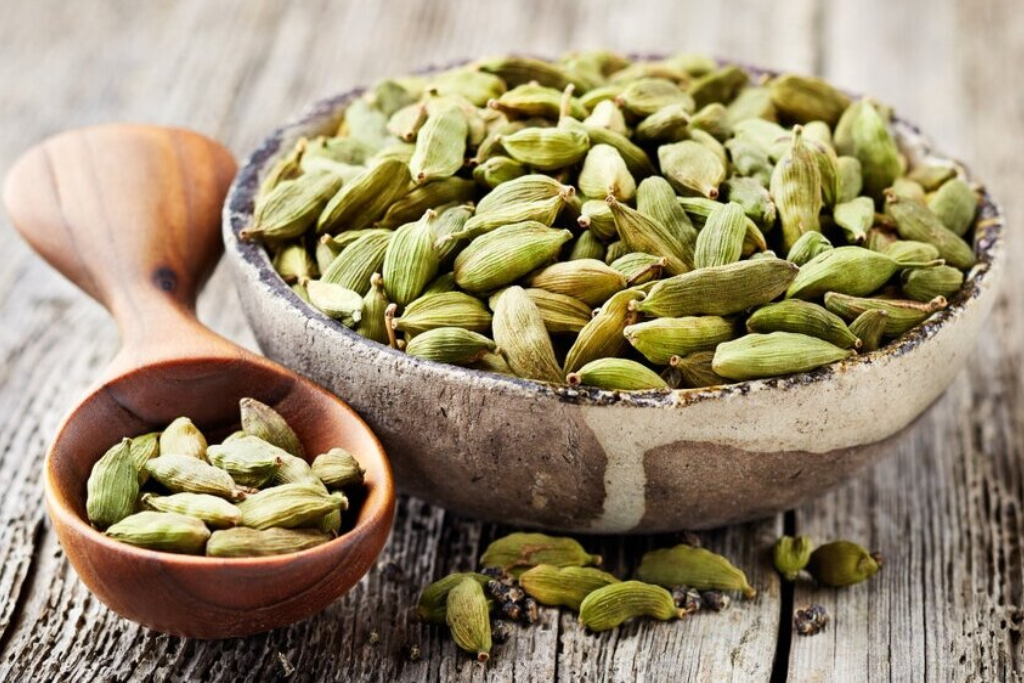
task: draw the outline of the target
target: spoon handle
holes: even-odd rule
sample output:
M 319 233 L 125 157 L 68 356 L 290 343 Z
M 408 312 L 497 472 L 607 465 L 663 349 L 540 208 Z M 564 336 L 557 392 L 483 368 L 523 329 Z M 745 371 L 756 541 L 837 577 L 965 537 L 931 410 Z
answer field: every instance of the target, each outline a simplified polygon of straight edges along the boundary
M 27 151 L 8 172 L 2 197 L 16 229 L 43 258 L 112 313 L 120 328 L 123 348 L 114 365 L 125 370 L 160 360 L 229 352 L 229 343 L 199 324 L 194 315 L 197 293 L 214 268 L 223 248 L 220 236 L 220 208 L 237 166 L 229 151 L 215 141 L 187 130 L 142 125 L 112 124 L 73 130 L 51 137 Z

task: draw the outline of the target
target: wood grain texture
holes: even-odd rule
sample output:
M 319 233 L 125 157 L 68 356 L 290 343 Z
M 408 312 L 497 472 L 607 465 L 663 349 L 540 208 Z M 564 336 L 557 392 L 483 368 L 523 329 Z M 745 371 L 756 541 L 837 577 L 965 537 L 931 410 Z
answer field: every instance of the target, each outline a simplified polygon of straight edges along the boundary
M 415 500 L 402 501 L 390 544 L 373 572 L 348 596 L 307 622 L 249 639 L 207 643 L 160 636 L 118 618 L 91 597 L 64 559 L 42 509 L 41 456 L 60 419 L 116 352 L 116 331 L 104 312 L 28 253 L 3 216 L 0 229 L 0 530 L 0 680 L 90 680 L 585 681 L 772 680 L 816 680 L 1015 680 L 1024 664 L 1021 630 L 1024 395 L 1022 390 L 1024 274 L 1010 269 L 1005 297 L 971 367 L 887 463 L 795 515 L 798 529 L 819 537 L 848 536 L 879 548 L 890 560 L 876 582 L 844 592 L 797 588 L 796 602 L 824 601 L 835 619 L 826 635 L 789 641 L 787 599 L 768 569 L 763 551 L 784 527 L 781 518 L 702 535 L 707 546 L 726 552 L 750 573 L 763 595 L 728 612 L 673 624 L 637 625 L 601 637 L 585 635 L 569 616 L 545 610 L 541 625 L 518 631 L 485 669 L 458 654 L 441 630 L 409 622 L 408 612 L 421 585 L 452 570 L 470 568 L 485 542 L 504 530 L 453 516 Z M 0 29 L 0 170 L 31 144 L 64 128 L 112 120 L 130 120 L 188 126 L 222 140 L 239 156 L 308 101 L 382 76 L 476 54 L 512 50 L 553 54 L 568 48 L 605 46 L 638 52 L 703 51 L 783 69 L 823 72 L 845 86 L 875 93 L 921 124 L 986 178 L 1013 218 L 1024 206 L 1014 193 L 1024 180 L 1016 139 L 1024 125 L 1024 102 L 1015 96 L 992 97 L 1017 83 L 1016 66 L 1024 57 L 1024 26 L 1013 0 L 832 3 L 816 0 L 780 3 L 649 0 L 627 3 L 572 1 L 339 2 L 266 0 L 182 0 L 6 3 Z M 229 282 L 218 272 L 199 303 L 199 316 L 222 334 L 255 348 Z M 676 539 L 584 539 L 618 571 L 629 571 L 641 551 Z M 401 650 L 418 643 L 423 659 L 411 663 Z M 1011 231 L 1012 252 L 1021 255 L 1024 243 Z

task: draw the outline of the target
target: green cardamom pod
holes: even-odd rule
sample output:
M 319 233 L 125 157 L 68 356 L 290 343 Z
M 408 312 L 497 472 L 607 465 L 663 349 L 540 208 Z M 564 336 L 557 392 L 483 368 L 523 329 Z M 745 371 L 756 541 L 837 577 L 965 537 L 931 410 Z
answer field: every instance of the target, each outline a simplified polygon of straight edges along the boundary
M 706 105 L 693 114 L 687 127 L 688 136 L 692 138 L 696 131 L 701 131 L 720 141 L 724 140 L 732 136 L 732 128 L 725 105 L 715 102 Z
M 803 234 L 790 248 L 787 256 L 787 260 L 801 267 L 823 253 L 832 250 L 833 246 L 826 236 L 820 233 L 811 231 Z
M 667 259 L 639 252 L 633 252 L 620 257 L 609 265 L 624 275 L 629 286 L 642 285 L 661 278 L 667 263 Z
M 646 253 L 666 259 L 666 271 L 673 275 L 684 273 L 690 269 L 687 263 L 693 261 L 693 251 L 686 248 L 667 227 L 656 220 L 620 202 L 613 197 L 608 197 L 607 202 L 612 214 L 618 234 L 631 251 Z
M 190 554 L 200 554 L 210 536 L 210 532 L 202 521 L 193 517 L 167 512 L 144 511 L 126 517 L 106 530 L 106 534 L 115 540 L 132 545 L 153 550 Z
M 562 374 L 556 359 L 554 349 L 539 308 L 521 287 L 513 286 L 503 291 L 496 302 L 493 323 L 494 336 L 509 366 L 519 377 L 549 382 L 561 382 Z
M 627 341 L 654 365 L 668 365 L 673 356 L 685 356 L 698 351 L 713 350 L 718 344 L 735 338 L 735 323 L 717 316 L 702 316 L 698 317 L 660 318 L 628 326 L 624 330 L 624 335 Z
M 415 150 L 409 162 L 409 170 L 412 177 L 416 182 L 421 184 L 431 180 L 453 176 L 463 166 L 466 155 L 466 141 L 469 133 L 467 119 L 462 110 L 456 107 L 450 107 L 434 113 L 430 114 L 416 136 Z
M 950 297 L 962 287 L 965 275 L 959 270 L 950 266 L 941 265 L 933 267 L 902 272 L 902 290 L 909 298 L 926 303 L 938 297 Z
M 662 145 L 658 149 L 658 158 L 662 173 L 675 189 L 682 195 L 699 195 L 712 199 L 718 198 L 720 184 L 726 179 L 726 168 L 719 156 L 705 146 L 692 140 Z
M 281 464 L 281 454 L 286 452 L 256 436 L 247 435 L 226 443 L 210 446 L 207 453 L 211 464 L 226 471 L 237 484 L 250 487 L 261 487 L 271 480 L 277 467 Z
M 660 586 L 671 587 L 683 585 L 702 590 L 716 590 L 741 591 L 747 599 L 755 597 L 757 592 L 748 582 L 745 573 L 722 556 L 705 549 L 683 544 L 674 547 L 650 551 L 644 554 L 638 572 L 640 579 L 646 582 Z
M 495 351 L 496 346 L 495 342 L 483 335 L 460 327 L 439 327 L 419 334 L 409 340 L 404 351 L 409 355 L 427 360 L 458 365 L 468 365 L 478 360 L 486 353 Z
M 458 68 L 439 73 L 434 75 L 427 86 L 428 90 L 443 96 L 448 95 L 456 95 L 464 98 L 471 102 L 474 106 L 481 107 L 487 104 L 490 100 L 503 95 L 507 87 L 505 81 L 496 75 L 468 68 Z
M 148 461 L 146 465 L 146 470 L 152 478 L 173 492 L 206 493 L 236 501 L 244 496 L 229 473 L 192 456 L 166 453 L 161 450 L 161 455 Z
M 820 546 L 811 555 L 806 568 L 817 581 L 830 587 L 843 587 L 856 584 L 868 579 L 878 572 L 882 565 L 882 557 L 876 553 L 870 553 L 862 547 L 852 542 L 840 540 Z
M 939 251 L 934 245 L 919 241 L 894 239 L 883 246 L 881 252 L 901 262 L 911 262 L 915 261 L 922 262 L 939 260 Z
M 895 196 L 908 201 L 913 201 L 922 204 L 926 204 L 926 195 L 922 186 L 915 182 L 904 177 L 897 177 L 886 191 L 891 193 Z
M 580 123 L 564 125 L 560 122 L 560 126 L 553 128 L 527 128 L 503 137 L 500 142 L 511 158 L 542 171 L 553 171 L 572 165 L 581 160 L 590 148 L 590 136 Z
M 807 536 L 799 536 L 795 537 L 784 535 L 778 539 L 773 548 L 773 559 L 776 570 L 782 575 L 784 579 L 791 582 L 796 580 L 800 572 L 808 565 L 813 549 L 813 544 Z
M 786 293 L 787 298 L 815 299 L 829 292 L 836 292 L 857 296 L 862 296 L 875 292 L 902 269 L 921 268 L 937 265 L 942 262 L 900 262 L 888 255 L 856 246 L 843 246 L 824 252 L 802 266 Z
M 289 529 L 273 528 L 261 530 L 242 527 L 214 531 L 206 545 L 206 555 L 214 557 L 257 557 L 279 555 L 297 552 L 323 544 L 330 540 L 330 535 L 311 529 Z
M 713 102 L 729 103 L 749 84 L 749 75 L 741 68 L 734 65 L 729 65 L 710 72 L 693 81 L 689 86 L 688 93 L 692 96 L 696 106 L 701 107 Z
M 131 440 L 126 438 L 108 450 L 93 466 L 87 482 L 87 494 L 86 509 L 88 518 L 93 525 L 102 529 L 119 522 L 133 513 L 139 491 L 139 477 L 131 456 Z
M 601 556 L 588 554 L 579 543 L 572 538 L 551 536 L 541 533 L 516 532 L 493 541 L 485 550 L 480 559 L 480 564 L 485 567 L 498 567 L 518 577 L 528 569 L 541 564 L 559 567 L 597 565 L 601 565 Z
M 517 280 L 538 267 L 555 258 L 563 244 L 573 237 L 569 230 L 552 229 L 536 221 L 525 221 L 504 226 L 475 239 L 459 254 L 454 263 L 455 280 L 460 288 L 472 293 L 480 294 L 495 290 Z
M 744 239 L 747 232 L 747 219 L 741 206 L 731 202 L 726 204 L 722 204 L 711 213 L 698 236 L 694 256 L 694 265 L 696 269 L 725 265 L 739 261 L 742 255 Z
M 776 206 L 781 225 L 784 249 L 790 249 L 803 234 L 811 231 L 820 232 L 819 215 L 823 205 L 821 172 L 814 150 L 804 141 L 802 126 L 796 126 L 793 130 L 792 139 L 789 148 L 776 165 L 771 177 L 770 192 Z
M 837 149 L 840 154 L 855 156 L 861 162 L 863 182 L 863 192 L 875 199 L 881 199 L 884 190 L 892 185 L 894 181 L 902 173 L 902 165 L 898 148 L 889 131 L 885 121 L 874 106 L 866 100 L 860 100 L 849 107 L 837 125 L 835 134 Z M 845 142 L 843 133 L 844 119 L 848 120 L 845 125 L 849 133 L 849 146 L 844 149 Z
M 776 207 L 765 185 L 755 178 L 743 177 L 732 177 L 723 184 L 724 195 L 725 201 L 738 204 L 743 210 L 744 214 L 760 228 L 769 231 L 774 225 L 777 215 Z
M 383 277 L 378 273 L 372 273 L 370 280 L 371 288 L 364 297 L 361 319 L 355 331 L 362 336 L 382 344 L 389 344 L 389 336 L 387 328 L 386 311 L 391 302 L 387 297 L 383 283 Z
M 472 572 L 453 573 L 427 586 L 421 594 L 416 611 L 417 618 L 422 622 L 434 624 L 446 624 L 447 608 L 447 600 L 449 593 L 465 579 L 470 578 L 484 588 L 491 579 L 488 575 Z
M 500 77 L 510 88 L 533 82 L 542 86 L 554 88 L 560 91 L 565 89 L 569 84 L 582 85 L 573 81 L 564 68 L 537 58 L 518 56 L 500 56 L 481 60 L 475 63 L 475 69 Z
M 774 377 L 809 371 L 855 355 L 855 351 L 841 348 L 824 340 L 803 334 L 788 332 L 774 332 L 767 334 L 750 334 L 717 346 L 713 363 L 713 370 L 721 376 L 738 381 Z
M 281 414 L 269 406 L 252 398 L 244 398 L 239 401 L 242 431 L 249 436 L 256 437 L 293 455 L 303 457 L 304 451 L 300 439 Z
M 912 169 L 907 177 L 921 185 L 928 192 L 935 192 L 945 183 L 956 176 L 956 169 L 951 166 L 944 166 L 929 164 L 921 164 Z
M 747 331 L 754 333 L 791 332 L 815 337 L 826 341 L 843 349 L 860 348 L 860 341 L 841 318 L 815 303 L 793 299 L 770 304 L 756 310 L 747 320 Z
M 895 221 L 900 237 L 904 239 L 925 242 L 933 245 L 939 250 L 940 256 L 949 265 L 965 270 L 974 265 L 976 258 L 972 247 L 953 231 L 949 230 L 935 214 L 926 206 L 914 201 L 907 201 L 888 191 L 886 195 L 886 209 Z
M 303 278 L 308 278 L 316 275 L 316 265 L 304 245 L 297 243 L 283 245 L 275 254 L 272 263 L 275 270 L 285 282 L 292 284 Z
M 694 105 L 692 97 L 685 92 L 673 81 L 663 78 L 652 77 L 638 79 L 631 82 L 625 88 L 615 99 L 616 104 L 630 115 L 641 118 L 653 114 L 665 106 L 672 104 L 682 104 L 693 111 Z
M 642 181 L 637 189 L 636 204 L 638 212 L 649 217 L 668 231 L 678 243 L 678 252 L 687 269 L 693 269 L 693 255 L 698 235 L 685 209 L 681 206 L 671 185 L 664 177 L 652 176 Z
M 320 480 L 313 472 L 310 465 L 304 458 L 294 456 L 286 453 L 280 456 L 282 462 L 275 471 L 271 481 L 272 485 L 291 484 L 304 484 L 316 487 L 321 487 L 326 494 L 326 489 Z
M 175 513 L 198 519 L 210 526 L 216 528 L 230 527 L 239 524 L 241 519 L 241 514 L 236 505 L 219 497 L 207 494 L 185 493 L 177 493 L 166 496 L 162 496 L 150 493 L 144 493 L 141 498 L 141 505 L 143 509 L 161 512 Z
M 749 136 L 742 135 L 731 138 L 724 143 L 731 160 L 733 173 L 737 176 L 749 178 L 761 185 L 767 187 L 770 182 L 773 166 L 766 149 L 757 143 Z
M 544 290 L 544 289 L 525 289 L 527 294 L 539 310 L 545 327 L 549 334 L 578 334 L 592 318 L 592 308 L 585 303 L 573 297 Z
M 393 231 L 368 231 L 356 240 L 344 248 L 321 275 L 320 282 L 340 286 L 356 293 L 361 297 L 366 295 L 370 289 L 370 279 L 373 273 L 380 272 L 388 249 L 395 236 Z
M 774 105 L 783 118 L 796 123 L 807 123 L 813 121 L 822 121 L 831 126 L 835 125 L 845 109 L 851 104 L 847 96 L 820 78 L 790 74 L 783 74 L 771 80 L 768 85 Z
M 635 310 L 636 302 L 643 300 L 644 293 L 634 288 L 625 290 L 614 295 L 599 309 L 597 313 L 582 329 L 567 353 L 564 368 L 566 374 L 578 371 L 589 362 L 602 358 L 621 356 L 628 347 L 624 332 L 625 328 L 637 322 L 639 317 Z
M 579 187 L 585 196 L 594 197 L 605 197 L 610 194 L 620 201 L 630 201 L 636 193 L 636 183 L 622 157 L 616 149 L 609 145 L 599 144 L 591 147 L 586 156 L 578 178 Z
M 766 87 L 760 86 L 743 89 L 728 106 L 727 111 L 729 122 L 733 124 L 749 119 L 758 118 L 776 122 L 778 115 L 770 89 Z
M 279 241 L 300 237 L 313 225 L 326 204 L 342 187 L 342 179 L 333 173 L 315 173 L 282 182 L 257 202 L 253 216 L 253 225 L 240 233 L 241 238 Z
M 482 302 L 476 297 L 460 292 L 452 292 L 420 297 L 407 306 L 402 315 L 394 319 L 393 326 L 395 330 L 408 333 L 416 334 L 441 327 L 459 327 L 477 332 L 484 333 L 491 328 L 491 315 Z
M 472 201 L 477 193 L 474 181 L 453 176 L 434 180 L 418 186 L 410 192 L 390 205 L 377 224 L 380 228 L 391 229 L 419 219 L 428 209 L 434 209 L 452 203 L 462 203 Z
M 343 325 L 351 328 L 356 326 L 362 318 L 363 297 L 357 292 L 337 284 L 315 280 L 308 280 L 303 283 L 306 289 L 311 304 L 325 315 L 338 321 Z
M 618 235 L 615 225 L 614 218 L 608 205 L 604 200 L 588 200 L 582 204 L 578 225 L 586 231 L 594 235 L 603 242 L 612 242 L 618 239 Z
M 339 492 L 328 494 L 320 487 L 303 484 L 283 484 L 262 490 L 248 496 L 238 504 L 241 515 L 241 525 L 256 529 L 267 529 L 273 527 L 291 528 L 300 526 L 317 519 L 332 511 L 347 509 L 348 503 L 344 495 Z
M 961 237 L 966 233 L 973 223 L 978 209 L 978 196 L 970 186 L 963 179 L 954 178 L 941 185 L 938 189 L 927 201 L 928 208 L 936 215 L 946 228 Z
M 567 260 L 595 259 L 603 263 L 606 252 L 606 246 L 596 237 L 594 233 L 588 230 L 584 230 L 574 241 Z
M 159 442 L 160 432 L 150 433 L 131 438 L 130 451 L 131 459 L 138 473 L 139 482 L 140 486 L 146 482 L 149 476 L 145 468 L 145 463 L 159 455 Z
M 463 578 L 448 594 L 446 604 L 446 620 L 454 641 L 462 649 L 476 656 L 478 661 L 485 662 L 489 659 L 492 644 L 489 608 L 487 599 L 480 584 L 472 578 Z
M 850 331 L 861 340 L 861 351 L 866 353 L 877 350 L 881 345 L 882 339 L 886 329 L 889 312 L 885 310 L 875 309 L 869 309 L 857 316 L 849 325 Z
M 527 594 L 541 604 L 552 606 L 566 606 L 578 612 L 582 601 L 595 590 L 621 582 L 615 576 L 594 567 L 557 567 L 550 565 L 538 565 L 523 573 L 519 578 L 520 585 Z
M 679 373 L 681 384 L 691 388 L 699 388 L 719 385 L 728 383 L 727 379 L 715 373 L 713 367 L 714 351 L 700 351 L 683 357 L 673 356 L 669 362 L 670 367 Z
M 600 127 L 624 135 L 629 135 L 629 129 L 622 110 L 615 104 L 613 100 L 609 99 L 598 102 L 588 116 L 582 120 L 586 127 Z
M 856 157 L 848 156 L 839 156 L 836 160 L 837 192 L 836 204 L 851 201 L 860 195 L 863 188 L 863 180 L 861 164 Z
M 627 280 L 623 274 L 604 263 L 595 259 L 580 259 L 555 263 L 542 269 L 531 276 L 528 281 L 530 287 L 544 290 L 572 297 L 592 306 L 598 306 L 606 301 L 613 295 L 626 288 Z
M 657 173 L 656 169 L 647 153 L 624 134 L 601 127 L 590 125 L 584 125 L 592 145 L 604 144 L 615 148 L 623 159 L 630 173 L 634 179 L 642 179 Z
M 608 585 L 590 592 L 581 602 L 579 610 L 579 622 L 588 629 L 595 632 L 610 630 L 630 619 L 647 616 L 664 621 L 685 617 L 685 611 L 677 607 L 670 592 L 663 587 L 639 581 L 626 581 Z
M 323 454 L 317 456 L 314 460 L 312 466 L 313 473 L 317 475 L 324 484 L 334 489 L 363 485 L 365 470 L 359 463 L 353 455 L 344 449 L 335 447 Z
M 326 205 L 317 220 L 317 233 L 335 233 L 346 230 L 356 230 L 368 228 L 397 200 L 409 192 L 412 181 L 407 163 L 397 159 L 385 159 L 343 186 Z
M 164 429 L 159 438 L 159 449 L 161 454 L 185 455 L 202 460 L 206 458 L 207 441 L 201 431 L 186 417 L 178 417 Z
M 557 120 L 561 111 L 564 88 L 558 89 L 545 86 L 535 83 L 526 83 L 516 87 L 489 101 L 487 106 L 504 114 L 511 119 L 516 119 L 536 117 Z M 577 98 L 569 98 L 569 115 L 578 118 L 586 117 L 586 110 Z
M 430 281 L 436 276 L 440 262 L 429 223 L 437 216 L 433 210 L 428 210 L 419 221 L 400 227 L 388 246 L 384 259 L 382 272 L 385 289 L 389 300 L 400 305 L 406 305 L 415 300 Z
M 765 258 L 738 262 L 727 265 L 700 269 L 659 281 L 652 287 L 646 298 L 636 306 L 637 311 L 646 315 L 661 317 L 677 317 L 695 315 L 731 315 L 769 302 L 785 292 L 800 270 L 795 264 L 781 259 Z
M 498 186 L 524 176 L 528 173 L 527 167 L 523 164 L 506 156 L 497 155 L 489 158 L 476 165 L 473 170 L 473 177 L 474 181 L 485 188 L 492 189 Z
M 258 194 L 259 200 L 263 201 L 268 194 L 281 183 L 299 177 L 303 172 L 301 165 L 301 160 L 306 150 L 308 142 L 305 138 L 300 138 L 296 145 L 285 155 L 276 161 L 260 184 Z
M 668 386 L 659 374 L 638 362 L 621 358 L 600 358 L 589 362 L 576 371 L 568 373 L 566 380 L 570 386 L 585 385 L 607 390 L 632 391 L 667 389 Z
M 855 244 L 860 244 L 864 242 L 868 231 L 872 226 L 874 219 L 874 201 L 868 197 L 858 197 L 847 202 L 836 204 L 833 210 L 833 218 L 836 224 L 843 232 L 848 242 Z
M 405 142 L 414 142 L 420 129 L 427 120 L 428 115 L 426 103 L 420 102 L 414 102 L 403 107 L 391 114 L 386 127 L 391 134 Z
M 886 323 L 884 334 L 887 337 L 897 337 L 915 327 L 936 312 L 947 307 L 947 300 L 943 297 L 937 297 L 926 303 L 893 299 L 860 298 L 835 292 L 828 292 L 824 300 L 827 309 L 848 320 L 852 320 L 868 310 L 883 310 L 889 313 Z

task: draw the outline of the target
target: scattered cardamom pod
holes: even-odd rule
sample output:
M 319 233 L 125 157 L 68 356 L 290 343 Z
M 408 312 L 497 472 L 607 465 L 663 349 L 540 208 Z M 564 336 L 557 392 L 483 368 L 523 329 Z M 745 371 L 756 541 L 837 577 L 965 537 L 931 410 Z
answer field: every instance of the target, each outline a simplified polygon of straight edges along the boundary
M 595 632 L 610 630 L 630 619 L 647 616 L 664 621 L 684 617 L 687 613 L 676 606 L 671 594 L 663 587 L 639 581 L 625 581 L 607 585 L 590 592 L 583 600 L 579 609 L 579 622 L 588 629 Z
M 552 606 L 565 606 L 579 612 L 581 603 L 590 593 L 605 586 L 620 583 L 619 579 L 608 573 L 594 567 L 580 567 L 576 566 L 558 567 L 550 565 L 538 565 L 521 574 L 518 582 L 527 593 L 541 604 Z
M 776 570 L 788 581 L 795 581 L 800 572 L 808 565 L 813 549 L 813 544 L 807 536 L 800 536 L 794 537 L 786 535 L 779 538 L 773 548 L 773 560 Z
M 720 590 L 741 591 L 747 599 L 755 597 L 757 592 L 748 582 L 745 574 L 722 556 L 705 549 L 683 544 L 674 547 L 651 551 L 644 554 L 638 572 L 640 579 L 646 582 L 666 587 L 684 585 L 703 590 L 711 589 Z
M 870 553 L 862 547 L 852 542 L 840 540 L 819 546 L 810 556 L 806 569 L 817 581 L 827 586 L 842 587 L 859 583 L 870 578 L 882 568 L 882 557 L 877 553 Z

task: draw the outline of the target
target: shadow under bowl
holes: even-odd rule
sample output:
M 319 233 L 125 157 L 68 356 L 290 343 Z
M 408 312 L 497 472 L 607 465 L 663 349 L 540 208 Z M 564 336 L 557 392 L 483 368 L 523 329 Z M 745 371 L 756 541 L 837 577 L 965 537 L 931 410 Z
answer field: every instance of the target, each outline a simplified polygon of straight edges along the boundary
M 291 377 L 263 360 L 213 358 L 166 362 L 124 374 L 93 391 L 64 422 L 46 458 L 44 495 L 63 550 L 88 588 L 118 614 L 156 630 L 182 637 L 219 638 L 249 635 L 298 621 L 318 612 L 354 586 L 370 568 L 386 542 L 394 515 L 394 494 L 391 470 L 381 445 L 363 421 L 352 410 L 334 396 L 304 379 Z M 213 442 L 239 427 L 239 399 L 252 396 L 278 410 L 295 430 L 310 457 L 338 446 L 348 449 L 366 470 L 364 492 L 352 497 L 352 511 L 339 537 L 309 550 L 286 555 L 254 558 L 212 558 L 151 551 L 115 541 L 89 526 L 85 513 L 86 483 L 93 465 L 120 436 L 133 436 L 161 429 L 177 416 L 188 415 Z
M 356 90 L 316 103 L 297 119 L 270 134 L 240 171 L 225 203 L 224 220 L 226 255 L 245 313 L 265 354 L 345 398 L 370 424 L 390 453 L 400 489 L 463 514 L 503 523 L 572 532 L 639 533 L 708 528 L 753 519 L 795 507 L 841 483 L 867 464 L 894 450 L 893 443 L 941 395 L 965 362 L 996 299 L 1004 259 L 1002 214 L 984 191 L 973 241 L 979 261 L 947 308 L 882 349 L 807 373 L 709 388 L 628 393 L 547 385 L 417 359 L 363 338 L 303 302 L 277 275 L 263 246 L 238 239 L 239 231 L 250 225 L 257 186 L 275 160 L 299 139 L 334 132 L 347 103 L 363 91 Z M 967 180 L 974 180 L 961 165 L 936 152 L 915 126 L 897 117 L 892 124 L 902 149 L 911 160 L 953 165 Z

